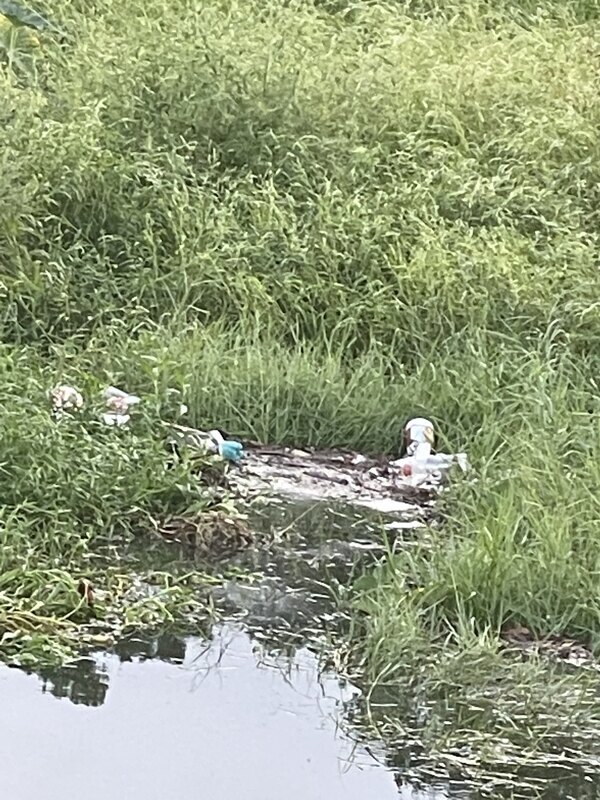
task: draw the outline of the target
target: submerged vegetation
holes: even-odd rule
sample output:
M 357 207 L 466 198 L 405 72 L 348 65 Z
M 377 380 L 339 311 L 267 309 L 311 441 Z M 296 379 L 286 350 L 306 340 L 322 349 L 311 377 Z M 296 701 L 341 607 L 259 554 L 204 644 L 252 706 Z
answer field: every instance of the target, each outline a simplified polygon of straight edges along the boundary
M 600 650 L 599 400 L 600 328 L 598 237 L 600 218 L 599 6 L 596 0 L 518 2 L 401 2 L 211 0 L 207 2 L 67 0 L 35 9 L 48 24 L 35 32 L 7 12 L 0 19 L 0 303 L 2 426 L 0 537 L 0 653 L 33 651 L 32 636 L 44 650 L 83 608 L 77 582 L 93 572 L 98 547 L 137 530 L 167 507 L 176 515 L 206 502 L 183 467 L 166 471 L 155 425 L 169 387 L 183 392 L 192 423 L 269 441 L 396 452 L 405 417 L 424 412 L 439 425 L 445 449 L 469 451 L 478 481 L 456 488 L 444 503 L 445 527 L 409 551 L 396 554 L 359 588 L 358 607 L 368 611 L 359 640 L 371 675 L 401 680 L 407 641 L 466 648 L 481 636 L 493 649 L 503 625 L 521 624 L 536 634 L 567 633 Z M 87 421 L 57 426 L 48 413 L 47 390 L 61 379 L 94 393 L 106 382 L 120 383 L 144 397 L 147 410 L 135 433 L 116 434 Z

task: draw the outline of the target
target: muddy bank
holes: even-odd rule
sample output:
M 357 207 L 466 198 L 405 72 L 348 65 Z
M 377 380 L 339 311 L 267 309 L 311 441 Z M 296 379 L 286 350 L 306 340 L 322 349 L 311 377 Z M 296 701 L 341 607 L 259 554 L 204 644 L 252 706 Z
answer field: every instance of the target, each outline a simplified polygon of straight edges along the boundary
M 407 475 L 402 460 L 389 460 L 384 457 L 372 458 L 356 452 L 303 450 L 293 448 L 249 445 L 241 466 L 232 468 L 228 476 L 229 484 L 235 493 L 245 499 L 283 497 L 294 500 L 344 503 L 382 513 L 400 514 L 415 519 L 424 519 L 433 507 L 436 495 L 441 488 L 450 468 L 456 465 L 460 469 L 466 464 L 455 456 L 439 456 L 441 468 L 421 476 Z

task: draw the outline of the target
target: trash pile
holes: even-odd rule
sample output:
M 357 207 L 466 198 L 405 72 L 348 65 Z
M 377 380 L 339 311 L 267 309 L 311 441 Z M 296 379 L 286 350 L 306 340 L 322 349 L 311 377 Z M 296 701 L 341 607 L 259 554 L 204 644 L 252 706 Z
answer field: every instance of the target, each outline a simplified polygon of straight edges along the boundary
M 207 432 L 177 424 L 168 425 L 167 445 L 178 457 L 183 449 L 191 449 L 206 455 L 217 455 L 227 461 L 239 464 L 244 454 L 243 446 L 239 442 L 225 439 L 219 430 L 214 429 Z
M 58 385 L 50 393 L 52 404 L 52 411 L 53 415 L 56 419 L 60 419 L 66 415 L 77 411 L 81 409 L 83 405 L 83 397 L 74 387 L 66 385 Z
M 104 392 L 106 411 L 102 416 L 104 423 L 110 426 L 125 426 L 130 420 L 130 408 L 141 402 L 141 398 L 123 391 L 110 385 Z M 49 393 L 52 405 L 52 413 L 56 420 L 60 420 L 81 410 L 84 405 L 83 395 L 74 387 L 64 384 L 59 384 Z
M 432 488 L 439 486 L 452 466 L 458 465 L 463 472 L 468 471 L 468 461 L 465 453 L 453 454 L 433 453 L 435 433 L 433 423 L 423 418 L 414 418 L 407 423 L 404 430 L 404 440 L 405 456 L 389 463 L 391 468 L 400 468 L 405 477 L 410 478 L 410 484 L 414 486 L 428 486 Z
M 207 456 L 215 456 L 227 462 L 238 464 L 244 455 L 243 445 L 239 441 L 225 439 L 221 432 L 216 429 L 204 431 L 178 424 L 165 422 L 166 445 L 175 455 L 180 456 L 183 449 L 190 449 Z M 132 409 L 140 403 L 142 398 L 110 385 L 103 393 L 105 410 L 100 416 L 105 425 L 113 427 L 124 427 L 130 423 Z M 84 402 L 82 394 L 73 386 L 60 383 L 50 393 L 53 415 L 58 421 L 83 409 Z M 187 405 L 179 404 L 179 416 L 187 413 Z
M 350 504 L 386 514 L 401 514 L 404 520 L 412 518 L 415 525 L 427 515 L 434 502 L 434 494 L 442 490 L 452 469 L 456 467 L 463 472 L 468 471 L 468 461 L 465 453 L 454 454 L 434 453 L 434 425 L 428 420 L 416 417 L 405 425 L 402 457 L 392 461 L 382 458 L 371 458 L 356 452 L 303 450 L 283 447 L 248 446 L 243 469 L 231 474 L 230 481 L 238 493 L 247 498 L 258 496 L 282 496 L 293 499 L 337 502 Z
M 419 521 L 433 503 L 433 495 L 442 489 L 451 470 L 456 467 L 464 473 L 469 468 L 466 454 L 435 453 L 435 434 L 433 422 L 423 418 L 413 418 L 404 427 L 401 457 L 390 461 L 384 458 L 372 458 L 356 452 L 303 450 L 250 443 L 245 451 L 241 442 L 225 438 L 217 428 L 205 431 L 179 424 L 164 422 L 165 444 L 175 457 L 180 458 L 185 450 L 234 466 L 227 474 L 228 487 L 247 501 L 259 497 L 286 497 L 292 499 L 347 503 L 383 513 L 396 514 Z M 101 418 L 107 426 L 122 427 L 130 424 L 132 409 L 141 403 L 141 398 L 110 385 L 104 392 L 105 410 Z M 80 411 L 84 403 L 81 393 L 73 386 L 59 385 L 51 393 L 53 415 L 60 420 L 66 415 Z M 187 412 L 187 407 L 181 404 L 180 414 Z

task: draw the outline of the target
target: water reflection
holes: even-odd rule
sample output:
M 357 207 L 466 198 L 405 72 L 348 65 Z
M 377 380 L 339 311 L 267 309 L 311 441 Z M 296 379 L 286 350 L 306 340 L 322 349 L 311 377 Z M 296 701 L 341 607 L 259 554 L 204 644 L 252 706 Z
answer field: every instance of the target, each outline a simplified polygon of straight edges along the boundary
M 214 628 L 211 639 L 166 637 L 152 640 L 136 638 L 120 644 L 118 653 L 103 653 L 38 678 L 10 668 L 0 668 L 0 702 L 3 708 L 4 734 L 0 736 L 4 796 L 17 800 L 57 800 L 85 789 L 86 800 L 100 800 L 112 796 L 149 800 L 201 796 L 229 798 L 243 796 L 245 800 L 320 800 L 353 800 L 398 798 L 398 790 L 392 773 L 381 767 L 386 757 L 374 742 L 369 746 L 343 730 L 340 724 L 357 699 L 358 690 L 330 673 L 320 673 L 316 655 L 301 646 L 291 658 L 275 655 L 234 624 Z M 53 694 L 62 701 L 50 704 L 42 692 Z
M 153 636 L 133 635 L 118 642 L 112 652 L 92 655 L 61 669 L 44 669 L 29 677 L 18 671 L 0 667 L 0 701 L 6 722 L 0 737 L 4 794 L 12 800 L 54 800 L 85 789 L 86 800 L 120 795 L 130 800 L 172 800 L 196 795 L 267 800 L 337 800 L 402 798 L 416 800 L 542 797 L 546 800 L 597 800 L 600 790 L 585 777 L 572 774 L 569 780 L 548 771 L 528 795 L 525 781 L 514 793 L 503 783 L 478 792 L 467 790 L 458 769 L 451 777 L 424 746 L 422 708 L 417 696 L 401 696 L 382 687 L 371 696 L 371 712 L 402 720 L 403 741 L 389 740 L 387 748 L 365 735 L 360 691 L 329 672 L 319 670 L 318 655 L 328 634 L 346 623 L 336 598 L 352 576 L 383 550 L 379 520 L 333 509 L 290 507 L 275 508 L 263 515 L 261 525 L 270 544 L 242 554 L 235 561 L 242 577 L 225 582 L 214 591 L 214 601 L 230 622 L 187 638 L 169 633 Z M 190 554 L 177 546 L 157 544 L 144 554 L 150 565 L 188 571 Z M 439 726 L 457 727 L 447 709 L 433 721 Z M 402 531 L 398 544 L 404 547 L 415 533 Z M 247 569 L 255 573 L 250 581 L 242 576 Z M 48 694 L 63 702 L 48 703 Z
M 41 668 L 36 671 L 42 682 L 42 693 L 48 693 L 59 699 L 69 699 L 72 703 L 95 707 L 102 705 L 105 701 L 108 689 L 108 677 L 104 670 L 92 659 L 82 658 L 73 663 L 60 668 Z
M 90 656 L 82 658 L 60 667 L 38 667 L 34 669 L 24 669 L 27 673 L 37 675 L 41 682 L 41 690 L 43 694 L 49 694 L 59 699 L 67 699 L 77 705 L 97 707 L 105 702 L 109 686 L 109 674 L 98 659 Z M 158 636 L 144 636 L 135 635 L 118 641 L 112 652 L 123 662 L 141 661 L 155 659 L 174 664 L 184 663 L 186 648 L 186 638 L 166 633 Z
M 111 652 L 92 655 L 61 669 L 41 669 L 36 677 L 0 667 L 0 700 L 11 724 L 10 735 L 0 736 L 0 758 L 10 766 L 3 776 L 4 793 L 15 800 L 39 799 L 42 784 L 44 800 L 53 800 L 85 789 L 86 800 L 116 795 L 132 800 L 168 800 L 195 795 L 264 800 L 335 800 L 445 797 L 445 792 L 420 791 L 399 779 L 385 766 L 387 757 L 380 744 L 369 740 L 361 733 L 356 706 L 360 692 L 331 673 L 320 671 L 317 653 L 327 629 L 341 624 L 335 593 L 376 549 L 381 550 L 380 531 L 376 518 L 317 507 L 290 505 L 261 512 L 259 523 L 270 545 L 244 553 L 235 562 L 242 574 L 250 569 L 256 577 L 225 582 L 214 594 L 214 601 L 231 621 L 197 637 L 133 635 L 118 642 Z M 158 544 L 137 555 L 154 567 L 189 570 L 189 553 L 178 547 Z M 42 695 L 70 701 L 51 704 Z
M 168 633 L 164 633 L 155 637 L 135 635 L 121 639 L 114 648 L 114 652 L 121 662 L 131 662 L 137 659 L 141 661 L 155 659 L 180 665 L 185 660 L 186 650 L 186 641 L 184 637 Z
M 232 560 L 231 564 L 253 574 L 253 580 L 240 579 L 227 581 L 213 590 L 213 599 L 223 612 L 242 622 L 261 652 L 285 656 L 291 664 L 299 648 L 321 640 L 325 630 L 342 622 L 334 588 L 347 583 L 355 569 L 364 568 L 365 558 L 382 549 L 380 538 L 381 520 L 377 514 L 366 515 L 350 509 L 325 507 L 321 504 L 286 503 L 267 507 L 253 513 L 253 522 L 263 533 L 270 545 L 244 552 Z M 42 681 L 43 692 L 84 705 L 99 706 L 106 700 L 110 676 L 97 659 L 83 658 L 63 668 L 41 668 L 36 671 Z M 170 632 L 154 636 L 132 635 L 118 641 L 111 653 L 123 663 L 154 660 L 183 665 L 191 639 Z M 133 551 L 136 558 L 144 558 L 151 565 L 176 571 L 180 563 L 187 572 L 189 554 L 180 546 L 156 543 L 149 551 Z M 210 640 L 210 633 L 205 630 L 202 635 Z
M 339 606 L 339 597 L 353 577 L 386 551 L 381 537 L 382 523 L 380 515 L 360 513 L 348 508 L 326 508 L 321 504 L 304 504 L 294 503 L 265 508 L 254 514 L 253 523 L 263 531 L 270 545 L 241 553 L 233 560 L 236 566 L 260 576 L 258 580 L 247 582 L 243 580 L 228 581 L 214 590 L 213 597 L 218 606 L 227 612 L 242 616 L 246 624 L 275 640 L 298 636 L 305 641 L 320 638 L 324 631 L 339 627 L 344 621 Z

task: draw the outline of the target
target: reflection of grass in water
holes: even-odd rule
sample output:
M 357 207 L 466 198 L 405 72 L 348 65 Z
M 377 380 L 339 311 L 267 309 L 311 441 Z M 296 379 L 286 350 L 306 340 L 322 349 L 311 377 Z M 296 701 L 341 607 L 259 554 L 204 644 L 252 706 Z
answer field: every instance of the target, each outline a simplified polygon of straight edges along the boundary
M 499 651 L 496 635 L 474 632 L 475 622 L 435 637 L 396 606 L 396 623 L 385 631 L 376 612 L 364 623 L 369 631 L 367 659 L 361 662 L 362 679 L 367 687 L 366 716 L 371 726 L 391 745 L 393 765 L 407 777 L 426 783 L 459 782 L 486 795 L 524 798 L 541 795 L 548 798 L 574 787 L 575 797 L 582 797 L 589 780 L 597 781 L 600 774 L 600 715 L 597 700 L 599 677 L 595 669 L 583 670 L 541 658 L 522 658 L 514 653 Z M 357 655 L 349 654 L 352 663 Z
M 80 659 L 73 664 L 55 669 L 41 668 L 36 671 L 42 681 L 42 692 L 51 694 L 58 699 L 68 698 L 73 703 L 96 707 L 102 705 L 105 701 L 109 686 L 108 677 L 92 659 Z
M 419 652 L 419 659 L 408 656 L 403 667 L 387 690 L 382 686 L 371 694 L 370 720 L 389 743 L 397 741 L 400 754 L 403 744 L 408 744 L 406 756 L 394 765 L 423 781 L 438 780 L 462 781 L 485 794 L 519 797 L 537 796 L 538 791 L 548 797 L 573 784 L 579 791 L 591 779 L 597 781 L 600 770 L 600 750 L 598 743 L 600 720 L 596 699 L 598 678 L 588 674 L 568 675 L 563 668 L 537 662 L 518 662 L 511 657 L 499 656 L 489 642 L 473 641 L 472 645 Z

